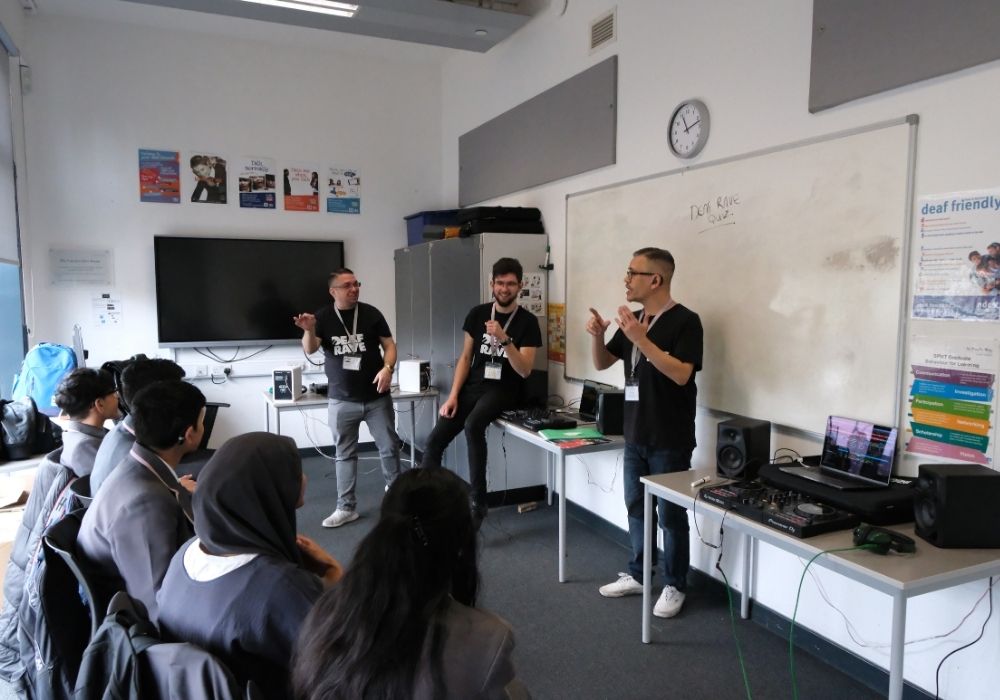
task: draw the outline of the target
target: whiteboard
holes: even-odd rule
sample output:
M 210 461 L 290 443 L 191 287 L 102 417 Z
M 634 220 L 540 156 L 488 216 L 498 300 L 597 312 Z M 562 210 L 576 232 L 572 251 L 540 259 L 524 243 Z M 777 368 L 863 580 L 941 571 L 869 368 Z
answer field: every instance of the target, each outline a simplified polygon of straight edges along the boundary
M 700 315 L 705 332 L 703 369 L 696 377 L 700 406 L 822 433 L 828 414 L 842 415 L 897 425 L 916 126 L 915 115 L 904 119 L 567 196 L 566 377 L 624 384 L 621 363 L 601 372 L 593 369 L 585 323 L 591 306 L 608 319 L 625 300 L 624 272 L 635 250 L 649 245 L 668 249 L 677 261 L 671 296 Z

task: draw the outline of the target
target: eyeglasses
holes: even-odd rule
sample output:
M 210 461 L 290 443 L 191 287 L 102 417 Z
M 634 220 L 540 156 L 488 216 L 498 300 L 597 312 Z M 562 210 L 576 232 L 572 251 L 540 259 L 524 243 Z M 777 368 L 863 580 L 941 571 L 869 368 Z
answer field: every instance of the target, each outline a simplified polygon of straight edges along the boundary
M 340 285 L 336 285 L 332 288 L 345 290 L 355 288 L 361 289 L 361 282 L 357 281 L 352 283 L 347 283 Z
M 632 270 L 631 268 L 628 268 L 625 273 L 625 277 L 626 281 L 630 281 L 635 276 L 654 276 L 660 273 L 652 272 L 645 272 Z

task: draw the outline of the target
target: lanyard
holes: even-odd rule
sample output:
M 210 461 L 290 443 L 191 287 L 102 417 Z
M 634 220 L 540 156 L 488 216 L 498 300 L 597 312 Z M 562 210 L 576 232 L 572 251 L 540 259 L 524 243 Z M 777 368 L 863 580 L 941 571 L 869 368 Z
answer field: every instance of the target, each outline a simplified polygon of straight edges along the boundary
M 129 455 L 139 462 L 162 483 L 165 487 L 173 493 L 186 517 L 189 521 L 193 522 L 191 516 L 180 501 L 181 496 L 179 491 L 183 488 L 177 480 L 174 470 L 161 459 L 160 460 L 165 468 L 174 476 L 174 481 L 173 485 L 167 483 L 154 466 L 135 450 L 134 445 Z
M 502 327 L 505 335 L 516 313 L 520 307 L 516 305 L 506 322 Z M 495 336 L 491 336 L 491 349 L 492 353 L 490 361 L 494 362 L 496 357 L 495 353 L 499 343 Z M 491 306 L 491 321 L 495 321 L 496 311 L 496 306 L 495 302 Z
M 647 334 L 662 316 L 676 304 L 676 301 L 672 299 L 655 315 L 647 328 Z M 631 378 L 635 378 L 636 369 L 638 360 L 641 353 L 636 344 L 633 343 L 631 353 Z M 645 309 L 639 319 L 641 323 L 645 317 Z
M 339 309 L 334 304 L 334 309 L 337 316 L 345 330 L 350 336 L 347 343 L 350 343 L 357 334 L 357 327 L 359 312 L 358 305 L 354 307 L 355 314 L 353 320 L 352 329 L 348 329 L 342 317 Z

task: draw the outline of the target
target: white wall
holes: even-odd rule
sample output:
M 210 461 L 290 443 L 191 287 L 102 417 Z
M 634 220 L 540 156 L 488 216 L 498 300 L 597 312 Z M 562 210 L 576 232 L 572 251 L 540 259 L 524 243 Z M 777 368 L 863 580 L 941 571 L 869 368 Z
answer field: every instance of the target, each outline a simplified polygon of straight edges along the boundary
M 541 207 L 557 267 L 550 275 L 550 299 L 556 303 L 565 299 L 565 195 L 681 166 L 669 150 L 666 137 L 668 119 L 675 106 L 685 98 L 701 97 L 712 111 L 712 134 L 698 162 L 705 162 L 915 113 L 920 116 L 915 195 L 998 185 L 1000 145 L 994 134 L 1000 113 L 1000 66 L 997 62 L 865 99 L 812 116 L 807 110 L 811 31 L 811 3 L 794 0 L 765 0 L 757 3 L 680 1 L 665 3 L 618 0 L 618 42 L 592 56 L 588 52 L 589 23 L 615 4 L 607 0 L 552 2 L 525 28 L 487 54 L 449 59 L 444 68 L 443 173 L 446 198 L 457 199 L 458 136 L 615 53 L 619 54 L 618 161 L 615 166 L 503 197 L 492 203 Z M 883 667 L 887 667 L 889 638 L 889 599 L 818 568 L 815 573 L 832 601 L 876 648 L 867 648 L 850 640 L 843 619 L 820 598 L 815 584 L 807 580 L 798 616 L 808 627 Z M 594 456 L 570 464 L 567 491 L 570 499 L 624 528 L 620 459 Z M 942 672 L 942 697 L 986 698 L 1000 679 L 995 659 L 1000 648 L 995 632 L 949 661 Z M 987 585 L 985 581 L 910 601 L 907 638 L 916 639 L 946 632 L 971 608 Z M 762 545 L 753 588 L 758 601 L 790 617 L 802 564 L 771 548 Z M 975 637 L 986 614 L 985 600 L 966 625 L 945 641 L 922 642 L 907 647 L 906 679 L 933 692 L 935 665 L 946 652 Z M 700 412 L 695 466 L 714 466 L 714 429 L 719 416 Z M 995 336 L 991 325 L 932 324 L 909 323 L 908 333 Z M 772 447 L 794 447 L 805 453 L 817 453 L 819 445 L 811 439 L 779 432 Z M 710 572 L 715 551 L 696 545 L 692 557 L 697 568 Z M 564 368 L 552 363 L 553 390 L 573 399 L 580 389 L 557 380 Z M 724 563 L 732 581 L 739 552 L 728 543 Z M 587 341 L 582 329 L 569 329 L 567 343 Z M 620 250 L 616 262 L 624 269 L 632 251 Z M 915 473 L 916 462 L 908 459 L 902 473 Z M 716 528 L 708 524 L 706 539 L 716 540 Z M 682 303 L 686 293 L 681 285 L 673 293 Z
M 362 299 L 381 308 L 393 328 L 395 323 L 392 250 L 405 244 L 404 215 L 441 205 L 440 138 L 440 68 L 434 51 L 323 32 L 274 28 L 281 41 L 247 40 L 224 35 L 63 16 L 29 17 L 27 58 L 33 74 L 31 92 L 25 98 L 29 186 L 26 219 L 27 314 L 33 341 L 70 342 L 73 324 L 81 323 L 92 366 L 139 352 L 157 354 L 152 236 L 163 234 L 340 239 L 346 242 L 346 261 L 364 283 Z M 239 209 L 232 177 L 228 206 L 143 204 L 138 201 L 137 148 L 191 149 L 210 149 L 234 159 L 246 155 L 272 156 L 279 163 L 301 161 L 358 168 L 363 182 L 361 216 Z M 210 399 L 234 404 L 220 413 L 212 444 L 243 431 L 264 429 L 263 377 L 235 378 L 223 386 L 197 382 Z M 113 248 L 115 282 L 111 288 L 53 287 L 49 284 L 48 247 Z M 125 322 L 120 328 L 100 328 L 92 322 L 91 297 L 106 290 L 122 299 Z M 298 416 L 286 414 L 282 427 L 305 447 L 310 443 Z M 303 358 L 297 345 L 271 350 L 256 359 L 281 364 L 281 358 Z M 331 443 L 325 426 L 314 422 L 312 435 L 321 445 Z M 177 358 L 183 363 L 208 362 L 185 350 Z M 175 11 L 160 11 L 164 26 L 178 17 Z M 190 12 L 207 26 L 222 26 L 205 15 Z M 126 15 L 138 7 L 115 2 Z M 341 43 L 352 47 L 352 52 L 337 52 Z M 325 421 L 325 411 L 310 414 Z

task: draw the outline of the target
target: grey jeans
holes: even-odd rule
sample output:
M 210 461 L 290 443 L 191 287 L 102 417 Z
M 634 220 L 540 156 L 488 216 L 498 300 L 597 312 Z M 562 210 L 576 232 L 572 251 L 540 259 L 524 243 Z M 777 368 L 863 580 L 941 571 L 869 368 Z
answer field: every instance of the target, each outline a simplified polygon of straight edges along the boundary
M 337 508 L 349 511 L 356 510 L 357 450 L 359 428 L 362 421 L 366 423 L 378 449 L 383 474 L 387 487 L 400 474 L 399 454 L 401 442 L 395 430 L 395 415 L 391 397 L 387 394 L 369 402 L 357 402 L 333 399 L 329 399 L 329 422 L 336 450 Z

